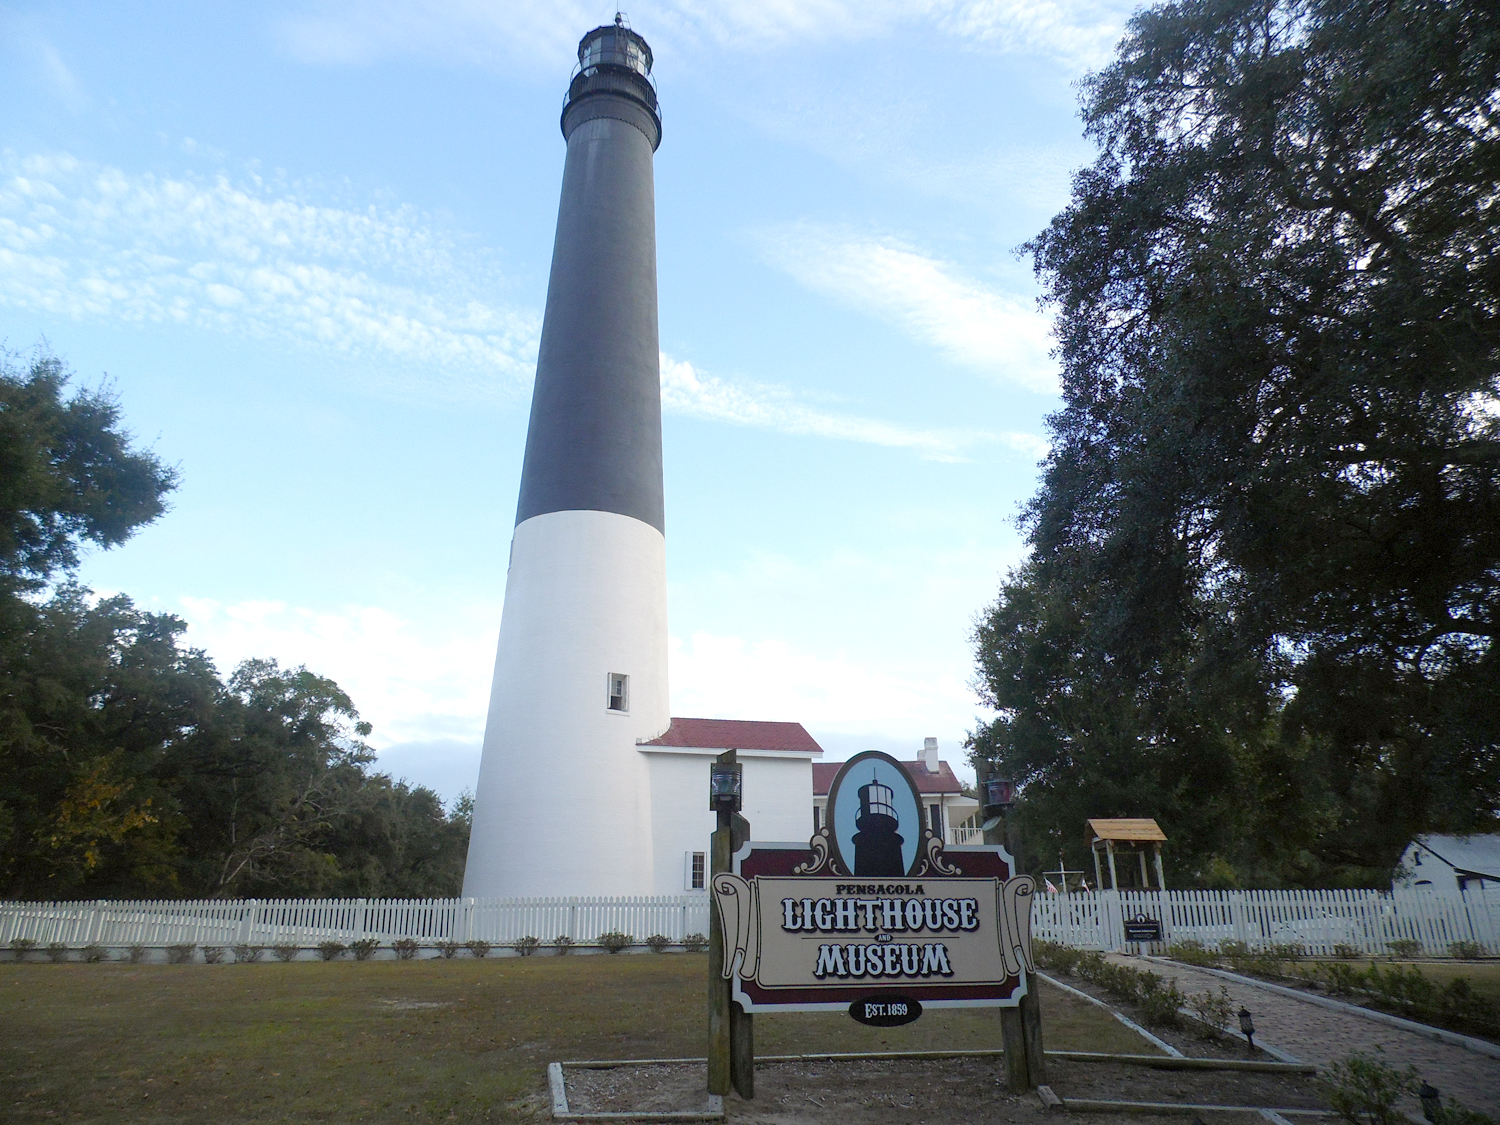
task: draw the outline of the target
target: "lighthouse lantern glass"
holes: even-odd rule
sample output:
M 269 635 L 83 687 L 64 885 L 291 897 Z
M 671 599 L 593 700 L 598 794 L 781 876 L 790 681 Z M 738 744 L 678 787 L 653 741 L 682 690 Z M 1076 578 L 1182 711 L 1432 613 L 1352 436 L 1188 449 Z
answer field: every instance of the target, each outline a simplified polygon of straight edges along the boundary
M 1015 787 L 1014 782 L 1008 779 L 991 778 L 985 783 L 987 807 L 1007 809 L 1013 805 L 1015 800 Z

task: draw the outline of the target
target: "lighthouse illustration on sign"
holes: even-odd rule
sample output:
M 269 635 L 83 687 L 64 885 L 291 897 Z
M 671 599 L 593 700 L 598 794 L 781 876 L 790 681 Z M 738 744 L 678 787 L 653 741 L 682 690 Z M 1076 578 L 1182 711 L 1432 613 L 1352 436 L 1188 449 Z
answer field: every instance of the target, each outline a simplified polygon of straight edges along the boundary
M 871 782 L 858 789 L 859 811 L 855 822 L 858 830 L 852 838 L 854 846 L 854 876 L 898 876 L 905 873 L 902 855 L 903 838 L 899 833 L 900 821 L 894 806 L 894 790 L 873 778 Z

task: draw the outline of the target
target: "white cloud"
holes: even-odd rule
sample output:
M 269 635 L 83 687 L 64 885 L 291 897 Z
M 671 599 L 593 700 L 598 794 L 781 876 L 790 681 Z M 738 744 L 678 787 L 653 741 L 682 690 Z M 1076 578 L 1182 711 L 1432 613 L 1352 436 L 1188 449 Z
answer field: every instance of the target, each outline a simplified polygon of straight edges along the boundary
M 989 289 L 963 276 L 951 265 L 893 241 L 841 232 L 807 222 L 770 229 L 762 234 L 762 249 L 767 259 L 807 287 L 871 315 L 891 319 L 910 336 L 939 350 L 951 359 L 1038 392 L 1057 393 L 1056 367 L 1049 354 L 1051 343 L 1049 322 L 1028 300 Z
M 918 429 L 849 414 L 837 414 L 803 405 L 788 389 L 760 384 L 733 383 L 698 371 L 693 364 L 661 354 L 662 409 L 692 417 L 770 429 L 789 434 L 823 437 L 912 450 L 935 460 L 960 460 L 964 451 L 980 445 L 998 443 L 1040 459 L 1047 452 L 1048 444 L 1037 436 L 1020 432 L 992 433 L 975 430 L 941 429 Z
M 535 314 L 493 305 L 482 296 L 487 271 L 482 263 L 463 259 L 446 239 L 409 208 L 352 210 L 316 205 L 253 177 L 249 183 L 140 175 L 55 155 L 0 158 L 0 304 L 75 317 L 178 324 L 255 336 L 279 336 L 349 355 L 423 366 L 438 383 L 462 384 L 464 377 L 502 375 L 501 386 L 522 387 L 532 371 L 539 325 Z
M 648 36 L 659 55 L 705 47 L 756 52 L 812 42 L 849 42 L 926 28 L 1002 51 L 1029 51 L 1061 58 L 1076 66 L 1099 65 L 1118 38 L 1129 4 L 1088 0 L 729 0 L 714 4 L 696 0 L 659 0 L 631 7 L 632 24 Z M 572 54 L 582 30 L 608 20 L 613 11 L 569 0 L 545 5 L 502 0 L 361 0 L 326 0 L 278 24 L 283 45 L 296 57 L 317 63 L 365 63 L 387 55 L 417 53 L 494 65 L 517 62 L 552 67 Z
M 363 716 L 375 726 L 371 744 L 382 747 L 417 741 L 446 740 L 475 743 L 482 737 L 501 606 L 470 606 L 452 614 L 433 613 L 422 623 L 379 606 L 348 606 L 335 609 L 311 609 L 274 601 L 247 600 L 233 603 L 184 596 L 177 611 L 189 624 L 186 643 L 206 650 L 225 676 L 242 659 L 274 657 L 284 666 L 302 665 L 337 682 L 350 696 Z

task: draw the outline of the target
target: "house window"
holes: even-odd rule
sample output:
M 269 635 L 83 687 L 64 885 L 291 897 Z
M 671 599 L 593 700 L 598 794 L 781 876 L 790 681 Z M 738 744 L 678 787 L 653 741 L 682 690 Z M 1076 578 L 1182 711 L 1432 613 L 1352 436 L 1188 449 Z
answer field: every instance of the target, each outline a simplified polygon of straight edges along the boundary
M 940 803 L 933 803 L 929 808 L 930 825 L 933 835 L 940 839 L 943 839 L 943 824 L 942 807 Z
M 623 674 L 610 673 L 608 679 L 608 709 L 613 711 L 622 712 L 628 711 L 628 676 Z
M 688 890 L 703 890 L 706 886 L 706 852 L 691 852 L 688 857 Z

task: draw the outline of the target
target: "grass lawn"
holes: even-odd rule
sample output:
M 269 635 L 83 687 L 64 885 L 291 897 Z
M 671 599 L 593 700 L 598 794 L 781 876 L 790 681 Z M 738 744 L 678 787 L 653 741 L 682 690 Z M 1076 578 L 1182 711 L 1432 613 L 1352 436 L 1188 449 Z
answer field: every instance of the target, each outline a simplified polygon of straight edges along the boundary
M 561 1059 L 701 1056 L 704 1052 L 706 956 L 685 954 L 230 965 L 0 964 L 0 1121 L 25 1122 L 59 1119 L 102 1122 L 437 1121 L 539 1120 L 546 1117 L 545 1063 Z M 988 1010 L 929 1011 L 905 1028 L 871 1029 L 838 1014 L 760 1015 L 755 1028 L 757 1053 L 999 1047 L 999 1015 Z M 1044 1032 L 1048 1048 L 1143 1053 L 1151 1048 L 1100 1010 L 1043 985 Z

